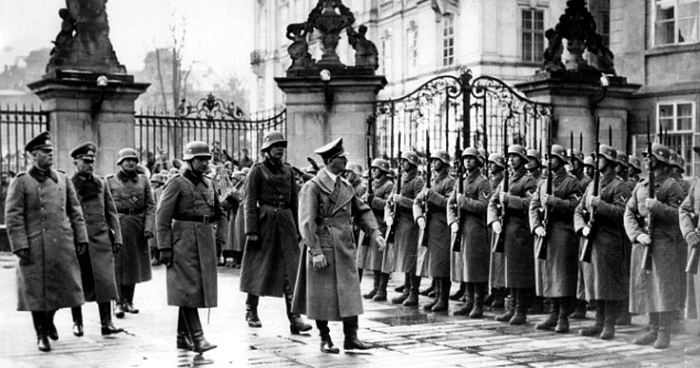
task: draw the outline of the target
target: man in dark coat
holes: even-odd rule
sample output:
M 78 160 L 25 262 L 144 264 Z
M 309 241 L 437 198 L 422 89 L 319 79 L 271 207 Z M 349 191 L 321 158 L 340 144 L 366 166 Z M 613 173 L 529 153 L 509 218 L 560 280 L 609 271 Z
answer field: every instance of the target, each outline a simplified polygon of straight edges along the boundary
M 547 330 L 554 328 L 556 333 L 569 333 L 569 315 L 573 308 L 577 287 L 578 265 L 578 247 L 571 245 L 578 243 L 573 226 L 573 214 L 582 194 L 578 181 L 574 176 L 567 173 L 564 166 L 568 161 L 565 148 L 555 143 L 551 148 L 551 157 L 547 157 L 551 171 L 540 183 L 530 202 L 529 213 L 531 231 L 545 243 L 541 246 L 546 246 L 544 268 L 542 273 L 543 281 L 542 297 L 550 298 L 550 307 L 549 318 L 537 325 L 537 329 Z M 552 194 L 547 194 L 548 180 L 552 181 Z M 544 223 L 545 211 L 548 211 L 548 222 Z
M 515 305 L 496 319 L 505 322 L 515 325 L 521 325 L 526 323 L 527 308 L 531 297 L 534 293 L 535 284 L 534 273 L 533 241 L 529 226 L 528 211 L 531 197 L 537 188 L 536 180 L 527 175 L 524 165 L 527 160 L 525 148 L 519 145 L 511 145 L 508 151 L 509 164 L 512 171 L 509 181 L 508 193 L 503 191 L 503 183 L 498 187 L 489 202 L 487 214 L 487 222 L 492 228 L 495 233 L 499 233 L 504 236 L 505 278 L 506 285 L 509 289 Z M 505 212 L 503 225 L 498 214 L 497 204 L 501 205 L 501 210 Z
M 614 338 L 616 320 L 627 303 L 623 303 L 628 297 L 629 266 L 624 265 L 629 261 L 628 249 L 622 242 L 626 237 L 623 224 L 625 205 L 631 194 L 626 184 L 615 174 L 614 167 L 617 163 L 617 151 L 612 147 L 601 143 L 599 150 L 598 165 L 600 169 L 599 193 L 595 197 L 593 191 L 594 184 L 590 182 L 574 214 L 574 224 L 576 232 L 587 239 L 591 252 L 590 262 L 581 262 L 582 274 L 585 279 L 585 298 L 596 307 L 595 325 L 579 330 L 582 336 L 598 336 L 602 339 L 608 340 Z
M 492 309 L 500 308 L 504 308 L 505 298 L 508 293 L 505 280 L 505 258 L 503 253 L 498 253 L 489 251 L 490 253 L 489 284 L 491 289 L 491 293 L 485 301 L 485 304 L 489 304 Z M 506 164 L 503 155 L 496 153 L 491 153 L 488 158 L 489 171 L 488 176 L 489 183 L 492 189 L 491 194 L 488 199 L 490 201 L 496 188 L 500 185 L 504 177 L 504 172 L 506 169 Z M 492 228 L 488 230 L 489 238 L 488 244 L 491 245 L 491 238 L 494 236 Z
M 356 246 L 352 232 L 352 220 L 378 244 L 379 248 L 383 250 L 386 245 L 370 207 L 355 195 L 351 185 L 340 176 L 345 169 L 347 163 L 341 137 L 316 151 L 324 160 L 325 168 L 320 171 L 317 176 L 305 183 L 300 194 L 299 222 L 304 250 L 299 264 L 298 279 L 294 294 L 294 312 L 304 314 L 315 320 L 321 339 L 320 350 L 325 353 L 339 353 L 339 349 L 333 346 L 327 321 L 343 321 L 343 329 L 345 337 L 344 350 L 365 350 L 373 347 L 358 338 L 358 315 L 363 312 L 358 273 L 356 265 Z
M 265 156 L 264 160 L 253 165 L 246 179 L 244 202 L 244 217 L 246 240 L 241 271 L 240 290 L 248 294 L 246 301 L 246 320 L 249 326 L 257 328 L 262 327 L 257 308 L 260 296 L 284 297 L 291 333 L 295 335 L 313 328 L 304 322 L 298 314 L 291 311 L 291 305 L 299 258 L 297 209 L 298 205 L 298 190 L 292 166 L 282 160 L 288 143 L 280 131 L 271 131 L 264 136 L 261 150 Z
M 225 215 L 219 201 L 215 182 L 205 174 L 209 171 L 210 150 L 206 142 L 194 141 L 186 144 L 183 158 L 187 163 L 187 167 L 179 174 L 170 179 L 164 188 L 157 211 L 157 237 L 161 261 L 167 268 L 167 293 L 168 305 L 179 306 L 176 347 L 180 349 L 190 350 L 201 353 L 217 347 L 205 340 L 197 308 L 211 308 L 217 306 L 217 266 L 216 243 L 222 244 L 225 240 L 226 223 Z
M 686 254 L 681 255 L 678 243 L 679 226 L 678 221 L 678 208 L 683 199 L 683 192 L 678 182 L 671 177 L 670 151 L 667 147 L 655 143 L 646 158 L 655 177 L 652 184 L 648 180 L 638 183 L 627 204 L 624 216 L 624 224 L 627 235 L 633 243 L 631 257 L 630 280 L 630 313 L 649 313 L 649 331 L 633 342 L 640 345 L 654 344 L 656 349 L 667 349 L 670 344 L 670 332 L 673 316 L 682 309 L 681 291 L 679 281 L 683 276 L 678 265 Z M 646 246 L 651 246 L 651 270 L 642 270 L 644 250 Z M 655 198 L 649 198 L 649 184 L 656 187 Z M 651 214 L 651 224 L 642 225 L 649 220 Z M 652 228 L 652 234 L 648 233 L 648 228 Z
M 486 296 L 489 276 L 490 250 L 488 239 L 488 229 L 486 225 L 486 208 L 492 191 L 490 183 L 481 173 L 481 163 L 478 152 L 475 148 L 471 147 L 465 150 L 461 158 L 461 163 L 466 169 L 462 184 L 462 189 L 455 187 L 450 196 L 447 205 L 447 221 L 451 228 L 451 233 L 461 232 L 460 252 L 450 251 L 452 258 L 452 265 L 457 269 L 452 271 L 452 280 L 465 284 L 466 303 L 454 312 L 455 315 L 468 315 L 472 318 L 481 318 L 483 314 L 483 304 Z
M 680 229 L 685 242 L 687 243 L 690 255 L 694 249 L 697 252 L 700 245 L 700 230 L 697 219 L 700 214 L 700 183 L 696 178 L 692 183 L 688 194 L 682 203 L 679 209 L 679 217 Z M 691 273 L 687 273 L 687 297 L 685 302 L 686 318 L 691 319 L 700 319 L 700 275 Z M 685 349 L 685 353 L 691 355 L 700 355 L 700 343 Z M 695 146 L 694 151 L 700 154 L 700 147 Z
M 73 149 L 71 153 L 76 169 L 76 174 L 71 178 L 84 214 L 89 240 L 88 248 L 78 259 L 80 264 L 83 289 L 86 301 L 96 301 L 98 305 L 102 335 L 109 335 L 124 331 L 114 326 L 112 320 L 111 301 L 119 298 L 114 270 L 114 253 L 118 252 L 122 245 L 121 229 L 117 211 L 106 181 L 100 177 L 93 175 L 96 147 L 93 143 L 87 142 Z M 79 305 L 71 309 L 74 324 L 73 331 L 75 336 L 83 336 L 83 322 L 82 309 Z
M 427 238 L 427 243 L 418 245 L 417 276 L 432 278 L 436 283 L 436 296 L 433 301 L 424 305 L 422 309 L 436 312 L 447 311 L 449 304 L 449 294 L 451 286 L 450 271 L 450 258 L 451 250 L 450 233 L 447 221 L 447 201 L 455 187 L 455 179 L 448 172 L 450 165 L 450 154 L 444 150 L 435 150 L 429 159 L 432 171 L 430 188 L 424 187 L 414 201 L 413 214 L 419 227 L 424 229 L 424 233 Z
M 33 160 L 32 167 L 26 172 L 22 172 L 12 181 L 8 190 L 7 205 L 5 214 L 8 236 L 13 253 L 19 258 L 16 268 L 19 311 L 31 311 L 39 350 L 46 352 L 51 350 L 48 339 L 57 340 L 58 336 L 53 320 L 55 312 L 61 308 L 70 308 L 84 304 L 85 299 L 81 283 L 81 275 L 78 257 L 87 250 L 88 238 L 82 210 L 72 183 L 63 172 L 52 170 L 53 158 L 53 148 L 48 131 L 33 138 L 25 147 L 25 151 L 31 153 Z
M 123 318 L 125 313 L 136 313 L 140 311 L 134 307 L 133 302 L 136 284 L 151 280 L 151 265 L 148 239 L 154 238 L 155 204 L 148 177 L 137 172 L 137 167 L 139 160 L 137 152 L 130 148 L 124 148 L 117 153 L 117 164 L 122 168 L 115 174 L 110 174 L 106 178 L 118 212 L 122 233 L 123 247 L 115 257 L 115 273 L 120 296 L 115 308 L 116 318 Z

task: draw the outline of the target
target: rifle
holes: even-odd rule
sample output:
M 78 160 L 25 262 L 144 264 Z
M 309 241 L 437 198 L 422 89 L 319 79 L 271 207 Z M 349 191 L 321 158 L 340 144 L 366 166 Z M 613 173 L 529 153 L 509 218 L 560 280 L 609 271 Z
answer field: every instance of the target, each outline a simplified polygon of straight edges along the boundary
M 553 192 L 553 177 L 551 161 L 552 149 L 552 130 L 550 125 L 548 137 L 548 169 L 546 181 L 546 194 L 551 196 Z M 541 237 L 536 235 L 535 242 L 535 246 L 537 258 L 543 260 L 547 260 L 547 236 Z M 545 203 L 543 210 L 543 215 L 542 226 L 547 232 L 550 213 L 549 206 Z M 573 132 L 571 132 L 571 151 L 573 154 Z
M 586 210 L 586 214 L 588 218 L 588 224 L 589 232 L 588 236 L 584 236 L 582 239 L 582 248 L 579 260 L 583 262 L 591 263 L 592 248 L 589 240 L 594 228 L 594 219 L 592 214 Z M 595 156 L 596 162 L 594 172 L 592 196 L 598 196 L 599 192 L 600 170 L 598 158 L 600 153 L 600 143 L 599 139 L 600 119 L 596 116 L 596 137 Z
M 463 166 L 461 161 L 462 151 L 460 147 L 460 139 L 459 132 L 458 130 L 456 136 L 455 155 L 455 160 L 457 179 L 457 185 L 456 198 L 458 199 L 463 192 L 463 179 L 462 166 Z M 457 216 L 456 220 L 458 225 L 458 231 L 452 234 L 451 248 L 453 252 L 461 252 L 461 234 L 463 223 L 462 224 L 461 210 L 456 200 L 454 204 Z
M 497 253 L 503 253 L 505 248 L 504 237 L 505 225 L 506 217 L 505 215 L 506 209 L 503 203 L 499 203 L 499 221 L 501 224 L 501 233 L 494 233 L 494 236 L 492 246 L 492 252 Z M 506 158 L 506 168 L 504 171 L 504 175 L 502 183 L 502 192 L 508 193 L 509 189 L 509 170 L 507 166 L 508 149 L 507 136 L 507 123 L 504 119 L 503 125 L 504 155 Z
M 646 271 L 651 271 L 652 265 L 652 256 L 653 234 L 653 220 L 651 212 L 649 210 L 646 220 L 646 231 L 652 240 L 651 244 L 647 245 L 644 249 L 641 268 Z M 648 182 L 649 192 L 649 198 L 655 198 L 655 176 L 653 168 L 649 167 L 649 174 Z M 652 150 L 652 144 L 650 134 L 650 125 L 649 118 L 647 115 L 647 154 L 651 156 Z
M 395 238 L 395 232 L 397 224 L 396 225 L 398 206 L 395 200 L 392 204 L 392 214 L 391 212 L 392 221 L 391 225 L 387 231 L 385 238 L 385 243 L 393 243 Z M 394 187 L 394 194 L 397 195 L 401 193 L 401 176 L 402 172 L 401 157 L 402 154 L 401 149 L 401 133 L 399 130 L 398 135 L 398 155 L 399 159 L 398 166 L 398 174 L 396 180 L 396 184 Z
M 428 226 L 429 218 L 429 207 L 427 199 L 424 198 L 423 203 L 423 216 L 425 220 L 425 228 L 419 230 L 418 244 L 425 247 L 429 246 Z M 431 187 L 431 178 L 432 174 L 430 158 L 431 155 L 430 150 L 430 143 L 429 126 L 426 130 L 426 155 L 427 159 L 426 176 L 426 181 L 425 188 L 430 189 Z
M 367 140 L 366 157 L 368 172 L 367 193 L 370 198 L 374 195 L 372 184 L 372 168 L 371 170 L 372 161 L 370 151 L 370 139 L 368 136 Z M 362 240 L 361 245 L 366 246 L 370 246 L 370 237 L 365 233 Z

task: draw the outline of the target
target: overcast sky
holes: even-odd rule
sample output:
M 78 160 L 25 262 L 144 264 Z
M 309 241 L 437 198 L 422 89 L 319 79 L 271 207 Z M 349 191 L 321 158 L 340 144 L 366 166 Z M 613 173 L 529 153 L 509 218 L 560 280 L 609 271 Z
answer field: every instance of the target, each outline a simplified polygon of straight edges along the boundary
M 110 36 L 119 61 L 131 72 L 142 69 L 145 53 L 157 47 L 169 47 L 173 44 L 171 26 L 176 23 L 180 30 L 184 24 L 186 31 L 186 61 L 196 61 L 209 66 L 218 74 L 223 76 L 234 74 L 245 80 L 252 75 L 249 63 L 249 55 L 253 47 L 253 0 L 111 0 L 106 4 L 111 29 Z M 61 20 L 58 15 L 58 10 L 66 5 L 64 0 L 0 0 L 0 68 L 6 64 L 14 65 L 18 57 L 26 56 L 30 50 L 53 46 L 51 42 L 59 31 Z

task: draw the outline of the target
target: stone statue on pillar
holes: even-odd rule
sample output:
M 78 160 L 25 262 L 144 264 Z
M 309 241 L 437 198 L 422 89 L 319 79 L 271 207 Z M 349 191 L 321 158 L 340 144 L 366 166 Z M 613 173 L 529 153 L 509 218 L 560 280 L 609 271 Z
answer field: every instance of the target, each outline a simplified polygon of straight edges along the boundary
M 355 68 L 365 68 L 370 69 L 373 71 L 379 67 L 378 58 L 378 50 L 375 44 L 366 38 L 367 27 L 362 24 L 356 32 L 352 26 L 347 27 L 348 43 L 356 50 L 355 59 Z
M 61 29 L 54 42 L 54 48 L 51 53 L 51 57 L 45 69 L 48 73 L 63 69 L 87 70 L 99 73 L 126 73 L 125 67 L 119 63 L 109 37 L 109 27 L 106 9 L 107 0 L 66 0 L 66 8 L 59 10 L 59 16 L 63 19 Z
M 287 27 L 286 37 L 293 42 L 288 48 L 288 52 L 292 61 L 292 64 L 288 70 L 295 70 L 304 69 L 312 66 L 315 60 L 314 60 L 309 52 L 309 47 L 307 38 L 309 33 L 314 29 L 309 23 L 303 22 L 305 23 L 299 23 L 289 24 Z
M 345 6 L 343 5 L 341 0 L 319 0 L 318 4 L 309 14 L 307 22 L 321 32 L 321 47 L 323 54 L 321 58 L 316 64 L 321 67 L 340 68 L 344 67 L 339 58 L 336 51 L 340 37 L 340 33 L 347 27 L 353 24 L 355 20 L 354 14 Z

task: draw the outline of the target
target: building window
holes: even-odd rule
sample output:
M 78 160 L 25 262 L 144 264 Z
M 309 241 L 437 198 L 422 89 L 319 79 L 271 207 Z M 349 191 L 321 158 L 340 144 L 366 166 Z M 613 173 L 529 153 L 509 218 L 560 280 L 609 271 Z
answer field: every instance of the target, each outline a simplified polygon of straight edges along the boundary
M 522 38 L 521 42 L 522 52 L 522 60 L 530 62 L 539 62 L 543 60 L 544 44 L 544 11 L 536 9 L 523 9 L 521 13 L 522 17 L 521 30 L 522 28 Z
M 454 16 L 450 14 L 443 17 L 443 66 L 450 66 L 454 64 L 454 46 L 455 42 L 454 21 Z
M 410 21 L 410 26 L 407 30 L 407 41 L 408 63 L 411 68 L 417 66 L 418 54 L 418 26 L 414 21 Z
M 668 132 L 667 139 L 662 143 L 666 144 L 686 160 L 686 175 L 693 176 L 700 172 L 700 161 L 696 159 L 693 151 L 693 147 L 696 143 L 700 144 L 700 127 L 695 124 L 694 113 L 695 103 L 684 101 L 682 102 L 666 102 L 658 104 L 657 117 L 657 132 L 663 129 L 664 133 Z
M 655 0 L 654 13 L 654 43 L 656 46 L 697 42 L 698 40 L 698 22 L 700 18 L 700 0 Z
M 597 32 L 601 35 L 603 39 L 603 43 L 606 47 L 610 47 L 610 13 L 607 11 L 600 11 L 600 21 L 597 27 Z
M 392 67 L 392 39 L 391 34 L 386 30 L 381 38 L 381 59 L 380 65 L 382 72 L 388 80 L 390 78 L 390 74 Z

